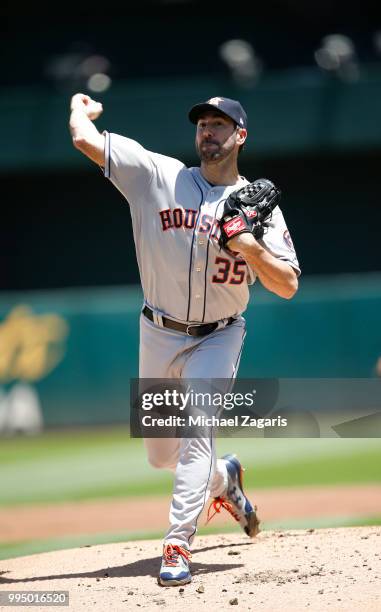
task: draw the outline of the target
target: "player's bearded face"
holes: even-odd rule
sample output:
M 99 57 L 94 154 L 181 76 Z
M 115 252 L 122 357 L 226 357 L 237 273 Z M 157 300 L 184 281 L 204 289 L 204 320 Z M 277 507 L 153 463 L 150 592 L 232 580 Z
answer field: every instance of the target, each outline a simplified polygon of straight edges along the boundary
M 235 148 L 236 144 L 236 129 L 232 121 L 228 121 L 221 117 L 208 117 L 200 119 L 197 125 L 196 138 L 195 143 L 197 152 L 201 161 L 207 163 L 217 163 L 228 157 Z

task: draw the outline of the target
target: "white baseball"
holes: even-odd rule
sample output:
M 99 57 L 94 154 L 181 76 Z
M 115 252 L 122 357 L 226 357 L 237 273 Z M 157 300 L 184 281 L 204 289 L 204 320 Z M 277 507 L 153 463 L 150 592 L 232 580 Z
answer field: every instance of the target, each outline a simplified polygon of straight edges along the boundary
M 95 100 L 90 99 L 88 103 L 86 105 L 86 113 L 88 117 L 92 120 L 94 120 L 98 118 L 103 111 L 103 107 L 102 103 L 94 101 Z

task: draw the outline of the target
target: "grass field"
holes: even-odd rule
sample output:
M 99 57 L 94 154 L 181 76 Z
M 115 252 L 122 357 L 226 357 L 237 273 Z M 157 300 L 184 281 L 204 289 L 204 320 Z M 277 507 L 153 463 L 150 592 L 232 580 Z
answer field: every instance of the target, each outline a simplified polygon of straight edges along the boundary
M 53 432 L 30 438 L 21 437 L 10 439 L 0 438 L 0 505 L 30 504 L 73 500 L 94 499 L 142 495 L 165 494 L 171 491 L 172 474 L 153 469 L 148 463 L 142 441 L 137 439 L 130 439 L 127 427 Z M 305 439 L 253 439 L 249 438 L 231 439 L 222 438 L 217 441 L 218 454 L 236 451 L 246 468 L 245 484 L 249 487 L 263 487 L 361 483 L 381 482 L 381 445 L 379 439 L 317 438 Z
M 148 464 L 142 440 L 130 439 L 128 429 L 124 427 L 51 432 L 34 437 L 0 438 L 0 506 L 7 506 L 122 497 L 160 494 L 169 496 L 172 488 L 172 474 L 154 469 Z M 381 481 L 381 446 L 378 439 L 343 439 L 339 438 L 303 439 L 224 438 L 217 441 L 218 454 L 235 451 L 246 467 L 245 485 L 250 488 L 292 487 L 292 486 L 372 483 Z M 148 532 L 125 532 L 121 533 L 64 537 L 40 541 L 0 544 L 0 559 L 50 550 L 108 542 L 159 537 L 163 534 Z M 332 519 L 308 520 L 308 526 L 320 527 L 354 525 L 353 517 L 349 515 Z M 381 524 L 381 517 L 362 517 L 357 524 Z M 306 527 L 301 520 L 294 524 L 287 524 L 288 528 Z M 213 533 L 215 529 L 202 527 L 199 533 Z M 277 528 L 276 524 L 267 523 L 266 529 Z

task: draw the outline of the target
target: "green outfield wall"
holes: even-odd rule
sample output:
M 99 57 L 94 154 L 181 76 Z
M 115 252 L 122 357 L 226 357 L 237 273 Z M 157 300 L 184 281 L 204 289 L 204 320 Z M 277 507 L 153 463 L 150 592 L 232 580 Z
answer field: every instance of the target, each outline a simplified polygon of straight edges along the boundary
M 45 425 L 50 426 L 77 424 L 127 422 L 129 413 L 129 380 L 138 375 L 138 332 L 142 295 L 139 287 L 80 289 L 0 294 L 0 426 L 6 400 L 22 381 L 35 390 L 39 399 Z M 350 275 L 302 278 L 299 291 L 293 300 L 287 301 L 270 294 L 258 286 L 253 288 L 247 313 L 247 336 L 240 369 L 240 377 L 375 377 L 375 363 L 381 352 L 381 272 L 365 275 Z
M 249 119 L 249 138 L 246 145 L 247 156 L 271 156 L 367 150 L 379 150 L 381 146 L 381 123 L 378 118 L 381 99 L 381 71 L 378 65 L 362 65 L 359 78 L 352 81 L 343 81 L 323 74 L 316 68 L 297 68 L 265 74 L 252 88 L 239 88 L 226 77 L 211 75 L 207 77 L 133 79 L 115 82 L 110 90 L 96 96 L 104 105 L 104 113 L 97 123 L 98 128 L 120 133 L 136 139 L 147 148 L 169 155 L 189 159 L 194 157 L 194 129 L 187 118 L 188 111 L 193 104 L 216 95 L 223 95 L 240 100 L 247 111 Z M 86 162 L 72 147 L 67 126 L 69 110 L 70 95 L 35 87 L 4 89 L 0 96 L 0 123 L 3 142 L 7 144 L 0 149 L 0 161 L 2 172 L 10 170 L 85 167 Z

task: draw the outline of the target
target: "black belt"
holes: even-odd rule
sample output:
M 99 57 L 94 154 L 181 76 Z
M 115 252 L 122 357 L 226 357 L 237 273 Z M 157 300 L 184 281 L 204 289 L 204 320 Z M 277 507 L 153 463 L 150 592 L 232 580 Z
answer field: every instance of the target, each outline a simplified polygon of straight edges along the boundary
M 217 322 L 202 324 L 184 324 L 162 316 L 163 327 L 177 331 L 185 333 L 188 335 L 197 337 L 206 335 L 216 330 L 219 324 Z M 154 322 L 154 317 L 153 312 L 148 306 L 144 306 L 142 313 L 152 322 Z M 227 326 L 231 325 L 235 320 L 233 317 L 230 317 L 226 325 Z

